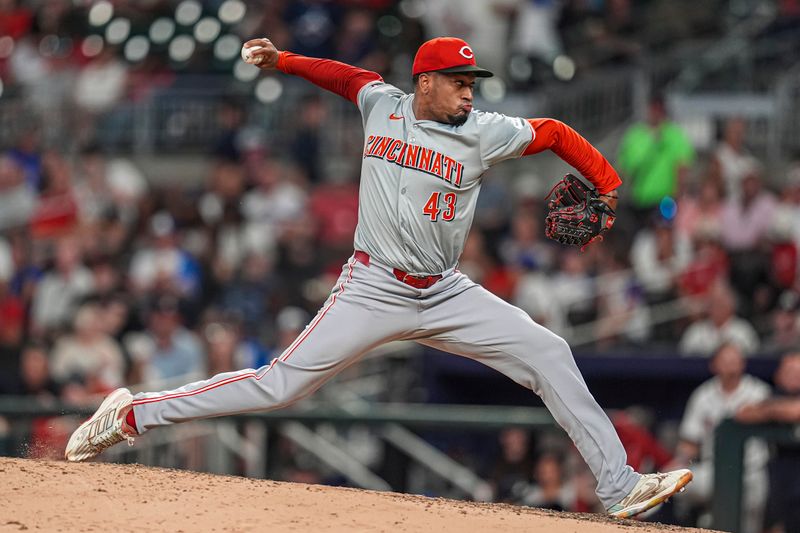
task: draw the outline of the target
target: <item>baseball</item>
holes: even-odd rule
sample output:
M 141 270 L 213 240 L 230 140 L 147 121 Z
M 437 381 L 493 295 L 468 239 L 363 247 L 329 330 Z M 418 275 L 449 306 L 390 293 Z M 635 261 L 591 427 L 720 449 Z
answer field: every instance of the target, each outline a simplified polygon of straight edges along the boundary
M 257 65 L 264 59 L 260 56 L 254 56 L 253 52 L 262 48 L 262 47 L 257 45 L 253 45 L 249 47 L 245 45 L 242 48 L 241 52 L 241 56 L 243 61 L 249 64 Z

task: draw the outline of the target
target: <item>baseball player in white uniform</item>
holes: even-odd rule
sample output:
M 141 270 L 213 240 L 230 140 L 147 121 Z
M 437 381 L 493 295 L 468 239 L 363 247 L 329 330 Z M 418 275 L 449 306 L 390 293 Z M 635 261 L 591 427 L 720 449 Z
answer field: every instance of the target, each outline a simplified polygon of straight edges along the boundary
M 605 159 L 587 141 L 563 123 L 550 119 L 525 119 L 472 110 L 474 80 L 493 75 L 477 66 L 474 53 L 465 41 L 455 38 L 436 38 L 420 46 L 413 64 L 414 94 L 407 94 L 382 80 L 378 74 L 330 60 L 310 58 L 279 50 L 266 38 L 246 42 L 243 57 L 263 69 L 275 69 L 302 77 L 355 103 L 362 114 L 365 134 L 360 186 L 359 215 L 352 254 L 321 310 L 292 344 L 267 366 L 222 374 L 172 390 L 133 395 L 125 388 L 110 393 L 93 416 L 71 436 L 64 455 L 71 461 L 88 460 L 110 446 L 160 426 L 225 415 L 283 408 L 311 394 L 329 379 L 379 345 L 396 340 L 409 340 L 483 362 L 539 395 L 559 424 L 566 430 L 597 480 L 596 494 L 611 516 L 629 517 L 650 509 L 679 491 L 693 478 L 689 469 L 657 474 L 639 474 L 626 464 L 626 453 L 611 423 L 589 391 L 564 340 L 531 319 L 526 313 L 493 295 L 456 269 L 470 227 L 484 171 L 501 161 L 550 149 L 592 181 L 606 202 L 614 208 L 620 179 Z

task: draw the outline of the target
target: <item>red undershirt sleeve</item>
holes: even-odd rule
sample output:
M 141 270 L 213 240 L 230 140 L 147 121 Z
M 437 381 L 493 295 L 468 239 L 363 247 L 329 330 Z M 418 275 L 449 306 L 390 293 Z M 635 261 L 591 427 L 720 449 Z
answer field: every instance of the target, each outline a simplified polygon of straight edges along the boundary
M 372 81 L 383 81 L 381 76 L 377 73 L 332 60 L 307 57 L 290 52 L 282 51 L 279 56 L 276 68 L 285 73 L 299 76 L 323 88 L 339 95 L 357 104 L 357 96 L 361 88 Z
M 622 183 L 617 173 L 603 155 L 576 131 L 560 121 L 548 118 L 527 119 L 534 131 L 533 139 L 522 155 L 531 155 L 549 149 L 566 162 L 575 168 L 596 187 L 600 194 L 605 194 L 617 188 Z

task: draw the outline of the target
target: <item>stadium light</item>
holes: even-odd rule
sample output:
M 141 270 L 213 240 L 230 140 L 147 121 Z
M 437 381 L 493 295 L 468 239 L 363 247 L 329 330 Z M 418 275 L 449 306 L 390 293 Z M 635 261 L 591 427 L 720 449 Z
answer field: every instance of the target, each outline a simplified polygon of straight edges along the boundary
M 88 18 L 90 25 L 98 27 L 107 24 L 113 16 L 114 10 L 113 5 L 109 2 L 105 0 L 101 0 L 93 5 L 90 9 L 88 14 Z
M 533 68 L 529 59 L 522 55 L 513 55 L 509 63 L 509 73 L 512 79 L 518 82 L 523 82 L 529 80 L 533 73 Z
M 151 41 L 156 44 L 163 44 L 169 41 L 173 36 L 175 32 L 175 23 L 169 18 L 162 17 L 155 20 L 151 25 L 149 29 L 149 36 Z
M 234 68 L 234 75 L 237 80 L 244 82 L 249 82 L 254 80 L 259 74 L 260 69 L 254 65 L 248 64 L 242 61 L 236 61 Z
M 380 33 L 390 38 L 397 37 L 402 31 L 402 23 L 399 18 L 392 15 L 384 15 L 378 19 L 377 26 Z
M 109 44 L 116 45 L 125 41 L 128 37 L 130 33 L 131 24 L 129 20 L 125 18 L 116 18 L 107 26 L 105 34 L 106 36 L 106 40 Z
M 178 62 L 182 62 L 188 60 L 194 52 L 195 48 L 195 42 L 191 37 L 184 35 L 179 35 L 170 42 L 169 49 L 169 55 L 172 60 Z
M 185 0 L 179 4 L 175 12 L 175 19 L 180 25 L 189 26 L 195 23 L 200 17 L 202 13 L 202 7 L 200 3 L 195 0 Z
M 43 37 L 39 43 L 38 49 L 40 54 L 44 57 L 53 57 L 56 53 L 58 49 L 59 45 L 59 40 L 58 35 L 50 34 Z
M 276 77 L 265 77 L 256 84 L 255 95 L 258 100 L 263 103 L 272 103 L 279 99 L 283 91 L 283 85 Z
M 553 70 L 554 74 L 559 80 L 566 81 L 572 80 L 576 71 L 576 67 L 574 62 L 570 57 L 563 55 L 558 55 L 553 62 Z
M 487 102 L 498 103 L 503 101 L 506 95 L 506 85 L 500 78 L 491 78 L 481 82 L 479 86 L 481 95 Z
M 243 19 L 246 12 L 246 5 L 240 0 L 227 0 L 221 4 L 218 13 L 218 17 L 223 23 L 231 25 L 238 23 Z
M 139 35 L 131 38 L 126 44 L 124 50 L 124 55 L 127 60 L 131 62 L 138 62 L 145 58 L 149 52 L 150 44 L 149 40 L 143 36 Z
M 242 45 L 241 39 L 235 35 L 231 34 L 226 34 L 217 40 L 214 46 L 214 55 L 218 60 L 227 61 L 239 56 Z
M 84 56 L 88 58 L 94 57 L 101 53 L 104 47 L 104 41 L 102 37 L 98 35 L 88 35 L 83 41 L 81 45 L 81 51 Z
M 427 11 L 427 7 L 424 1 L 418 0 L 403 0 L 399 6 L 400 12 L 406 17 L 414 19 L 423 17 Z
M 208 16 L 210 17 L 205 17 L 198 22 L 194 29 L 194 35 L 196 40 L 201 43 L 209 43 L 215 40 L 219 36 L 221 29 L 221 24 L 218 19 Z

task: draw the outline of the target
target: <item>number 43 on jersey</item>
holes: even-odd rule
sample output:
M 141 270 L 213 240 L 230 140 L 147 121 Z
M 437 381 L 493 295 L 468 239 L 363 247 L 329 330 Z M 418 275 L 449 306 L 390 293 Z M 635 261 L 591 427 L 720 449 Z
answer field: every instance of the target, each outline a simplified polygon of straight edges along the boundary
M 455 218 L 456 198 L 456 194 L 451 192 L 442 194 L 438 191 L 434 191 L 430 196 L 423 209 L 423 213 L 429 216 L 431 221 L 438 221 L 441 213 L 441 220 L 447 221 L 451 221 Z M 440 204 L 440 200 L 444 201 Z

